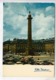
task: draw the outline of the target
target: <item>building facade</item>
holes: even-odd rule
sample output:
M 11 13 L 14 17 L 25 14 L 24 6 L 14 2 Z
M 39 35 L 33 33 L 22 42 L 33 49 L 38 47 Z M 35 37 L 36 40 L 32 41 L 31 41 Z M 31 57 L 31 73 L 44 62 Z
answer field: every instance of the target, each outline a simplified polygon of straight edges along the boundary
M 19 54 L 22 53 L 26 53 L 26 51 L 28 47 L 27 40 L 17 39 L 12 40 L 14 41 L 7 41 L 3 43 L 3 52 L 6 53 L 10 51 L 11 51 L 11 53 Z M 55 45 L 55 43 L 54 39 L 49 39 L 47 40 L 39 40 L 35 41 L 37 40 L 32 40 L 32 51 L 35 55 L 36 52 L 53 52 L 54 54 L 55 47 L 54 43 Z M 30 55 L 30 54 L 29 53 L 29 55 Z

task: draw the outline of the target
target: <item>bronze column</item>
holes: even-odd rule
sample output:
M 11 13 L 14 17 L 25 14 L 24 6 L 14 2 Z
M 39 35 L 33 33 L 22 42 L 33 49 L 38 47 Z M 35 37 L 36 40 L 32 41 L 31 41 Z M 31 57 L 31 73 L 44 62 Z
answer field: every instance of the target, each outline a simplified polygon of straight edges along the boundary
M 32 49 L 31 51 L 32 47 L 32 28 L 31 30 L 32 26 L 32 17 L 30 11 L 27 19 L 28 19 L 28 51 L 27 51 L 30 56 L 32 53 Z

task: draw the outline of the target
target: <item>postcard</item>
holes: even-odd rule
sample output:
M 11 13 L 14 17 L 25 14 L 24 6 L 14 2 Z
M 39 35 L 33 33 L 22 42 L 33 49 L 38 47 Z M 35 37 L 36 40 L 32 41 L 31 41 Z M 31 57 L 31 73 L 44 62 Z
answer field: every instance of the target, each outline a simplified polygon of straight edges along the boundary
M 55 69 L 55 3 L 33 3 L 35 2 L 31 3 L 21 3 L 17 2 L 13 3 L 14 2 L 8 3 L 10 2 L 4 2 L 3 5 L 3 76 L 8 77 L 8 76 L 11 77 L 15 76 L 17 77 L 21 76 L 26 77 L 26 76 L 30 77 L 28 76 L 37 77 L 54 77 Z
M 12 1 L 6 0 L 0 3 L 0 5 L 1 9 L 0 7 L 0 15 L 2 19 L 0 19 L 0 27 L 1 25 L 0 29 L 1 33 L 0 38 L 0 50 L 1 56 L 0 60 L 1 64 L 0 67 L 3 67 L 0 70 L 0 76 L 1 74 L 4 78 L 4 80 L 10 80 L 8 78 L 13 78 L 13 80 L 16 80 L 16 78 L 16 77 L 20 79 L 17 79 L 18 80 L 26 80 L 26 79 L 24 79 L 24 77 L 26 78 L 27 77 L 27 80 L 30 80 L 28 79 L 37 80 L 56 80 L 54 79 L 55 77 L 55 51 L 56 53 L 55 48 L 55 34 L 56 36 L 55 29 L 56 29 L 55 26 L 55 20 L 56 22 L 55 15 L 55 7 L 56 5 L 54 1 L 53 2 L 49 0 L 49 2 L 41 1 L 22 1 L 24 0 L 20 1 L 21 0 L 17 1 L 14 1 L 16 0 Z M 7 77 L 7 79 L 5 78 Z

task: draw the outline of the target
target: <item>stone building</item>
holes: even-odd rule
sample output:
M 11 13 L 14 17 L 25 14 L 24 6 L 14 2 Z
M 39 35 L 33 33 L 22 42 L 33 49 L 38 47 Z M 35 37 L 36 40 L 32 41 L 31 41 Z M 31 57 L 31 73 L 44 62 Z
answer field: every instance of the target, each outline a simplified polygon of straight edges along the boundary
M 3 45 L 3 51 L 4 53 L 7 52 L 11 51 L 11 53 L 19 54 L 22 53 L 26 53 L 27 45 L 27 40 L 21 39 L 14 39 L 13 41 L 9 41 L 9 40 L 4 42 Z M 35 55 L 36 52 L 46 52 L 44 53 L 49 52 L 53 52 L 54 53 L 55 48 L 54 41 L 55 43 L 54 38 L 51 39 L 43 40 L 32 40 L 32 53 L 33 51 Z

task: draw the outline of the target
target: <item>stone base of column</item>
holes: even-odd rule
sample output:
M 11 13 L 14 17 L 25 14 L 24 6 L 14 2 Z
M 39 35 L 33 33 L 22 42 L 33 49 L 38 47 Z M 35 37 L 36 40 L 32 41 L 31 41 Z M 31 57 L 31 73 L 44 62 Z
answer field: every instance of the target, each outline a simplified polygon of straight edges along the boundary
M 26 55 L 34 55 L 34 51 L 33 53 L 32 48 L 31 49 L 27 48 L 26 53 Z

